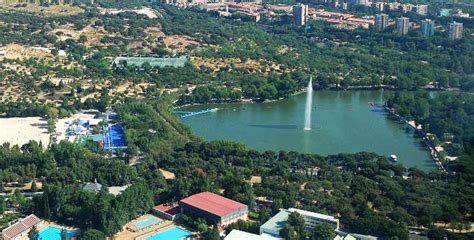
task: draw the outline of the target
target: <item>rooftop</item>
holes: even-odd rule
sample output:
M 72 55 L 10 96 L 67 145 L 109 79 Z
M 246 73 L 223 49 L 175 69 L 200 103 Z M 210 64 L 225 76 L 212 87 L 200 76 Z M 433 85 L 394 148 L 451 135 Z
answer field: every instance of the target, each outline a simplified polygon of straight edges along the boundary
M 93 191 L 98 192 L 102 189 L 102 185 L 98 183 L 97 183 L 96 179 L 95 182 L 88 182 L 82 185 L 82 189 L 88 191 Z
M 289 208 L 288 211 L 292 212 L 296 212 L 300 214 L 301 215 L 312 217 L 320 219 L 322 219 L 330 221 L 338 221 L 335 217 L 323 214 L 312 212 L 304 210 L 292 208 Z
M 270 236 L 264 235 L 259 235 L 242 231 L 234 229 L 223 239 L 226 240 L 250 240 L 248 239 L 257 240 L 276 240 L 280 238 L 275 238 Z
M 210 213 L 221 217 L 240 209 L 247 208 L 247 205 L 229 199 L 210 192 L 203 192 L 191 196 L 181 200 L 180 203 L 184 203 L 195 207 Z
M 166 203 L 164 204 L 156 205 L 154 208 L 154 210 L 167 213 L 171 215 L 175 215 L 179 213 L 180 211 L 179 206 L 178 204 L 170 203 Z
M 290 212 L 284 209 L 282 209 L 282 210 L 266 222 L 259 228 L 264 229 L 270 229 L 276 232 L 278 232 L 282 229 L 283 229 L 287 222 Z
M 18 222 L 10 226 L 2 231 L 2 235 L 5 240 L 9 239 L 13 239 L 20 234 L 28 230 L 34 226 L 40 223 L 42 220 L 37 217 L 36 215 L 32 214 L 31 214 Z

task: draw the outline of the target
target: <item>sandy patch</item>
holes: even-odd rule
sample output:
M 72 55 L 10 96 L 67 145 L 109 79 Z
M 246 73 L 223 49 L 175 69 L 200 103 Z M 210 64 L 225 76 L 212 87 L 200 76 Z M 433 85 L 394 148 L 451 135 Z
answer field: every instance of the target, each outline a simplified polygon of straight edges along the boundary
M 29 182 L 25 184 L 21 184 L 21 186 L 11 186 L 9 185 L 14 185 L 16 184 L 6 183 L 5 186 L 5 191 L 9 192 L 13 192 L 18 189 L 18 190 L 23 191 L 27 191 L 31 190 L 32 184 L 34 182 Z M 44 184 L 40 181 L 35 181 L 35 183 L 37 187 L 38 190 L 42 189 L 43 185 Z
M 54 56 L 46 50 L 42 48 L 37 48 L 24 46 L 16 44 L 9 44 L 4 47 L 4 48 L 0 49 L 1 50 L 5 51 L 5 56 L 3 56 L 7 59 L 16 59 L 37 58 L 45 58 L 47 57 L 51 58 Z
M 41 13 L 45 15 L 60 15 L 64 16 L 69 15 L 76 15 L 85 11 L 82 8 L 68 4 L 52 5 L 45 7 L 38 4 L 33 4 L 29 3 L 24 5 L 18 4 L 18 1 L 0 0 L 0 2 L 4 8 L 17 11 L 32 12 L 37 13 Z
M 169 50 L 174 53 L 179 53 L 184 52 L 186 51 L 186 47 L 190 45 L 199 45 L 199 43 L 192 38 L 187 36 L 173 35 L 171 36 L 166 36 L 163 40 Z
M 159 169 L 167 181 L 168 180 L 174 180 L 176 178 L 174 173 L 163 169 Z
M 158 16 L 153 9 L 145 7 L 145 8 L 138 9 L 134 10 L 125 10 L 113 9 L 99 8 L 100 13 L 103 14 L 108 14 L 115 15 L 124 12 L 135 12 L 135 13 L 140 15 L 144 15 L 151 19 L 157 18 Z
M 260 176 L 251 176 L 250 182 L 252 185 L 255 184 L 260 184 L 262 181 L 262 177 Z
M 156 39 L 161 37 L 165 37 L 165 35 L 161 30 L 161 28 L 157 27 L 148 27 L 143 31 L 152 37 L 156 38 Z
M 21 146 L 27 143 L 31 140 L 34 140 L 42 143 L 45 148 L 48 146 L 50 138 L 48 133 L 47 126 L 47 122 L 39 117 L 28 117 L 24 118 L 0 118 L 0 144 L 8 142 L 12 145 L 17 145 Z

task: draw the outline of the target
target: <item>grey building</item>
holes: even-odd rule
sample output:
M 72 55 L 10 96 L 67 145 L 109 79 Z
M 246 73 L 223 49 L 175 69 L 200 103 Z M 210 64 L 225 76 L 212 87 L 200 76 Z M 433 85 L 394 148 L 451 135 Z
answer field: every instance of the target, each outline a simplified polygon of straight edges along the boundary
M 375 25 L 377 30 L 381 31 L 385 29 L 388 25 L 389 18 L 387 14 L 377 14 L 375 18 Z
M 86 183 L 81 186 L 83 190 L 89 191 L 93 191 L 97 193 L 102 189 L 102 185 L 98 183 L 96 179 L 95 179 L 93 183 L 89 182 Z
M 433 20 L 429 19 L 426 19 L 421 21 L 421 29 L 423 36 L 428 37 L 430 37 L 434 35 L 435 27 L 435 22 Z
M 463 25 L 464 24 L 453 21 L 455 22 L 450 23 L 449 26 L 449 38 L 453 40 L 462 38 L 463 34 Z
M 331 216 L 299 209 L 291 208 L 287 209 L 280 209 L 280 212 L 278 213 L 262 225 L 259 232 L 261 236 L 267 236 L 275 238 L 281 237 L 280 232 L 284 227 L 288 220 L 289 216 L 293 211 L 299 214 L 305 221 L 305 226 L 308 230 L 312 230 L 318 225 L 324 223 L 330 224 L 335 230 L 339 230 L 339 220 Z
M 306 18 L 308 14 L 308 8 L 306 5 L 302 4 L 298 4 L 298 5 L 293 6 L 293 15 L 295 23 L 298 26 L 302 26 L 306 24 Z
M 409 18 L 405 17 L 401 17 L 397 18 L 397 32 L 403 35 L 405 35 L 407 34 L 410 27 L 410 23 Z

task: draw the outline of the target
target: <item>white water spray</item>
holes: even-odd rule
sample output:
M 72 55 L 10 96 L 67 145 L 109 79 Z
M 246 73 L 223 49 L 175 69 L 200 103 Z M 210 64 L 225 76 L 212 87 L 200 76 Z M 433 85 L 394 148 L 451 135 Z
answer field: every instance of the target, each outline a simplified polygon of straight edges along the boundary
M 313 94 L 312 77 L 310 77 L 310 80 L 307 87 L 307 94 L 305 112 L 305 121 L 304 130 L 311 130 L 311 118 L 312 104 Z

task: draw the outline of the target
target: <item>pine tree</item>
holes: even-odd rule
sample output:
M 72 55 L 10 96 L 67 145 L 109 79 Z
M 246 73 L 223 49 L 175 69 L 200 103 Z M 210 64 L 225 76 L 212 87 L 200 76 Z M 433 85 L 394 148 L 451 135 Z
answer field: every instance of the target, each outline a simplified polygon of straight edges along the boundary
M 37 185 L 35 180 L 33 180 L 31 187 L 31 191 L 33 192 L 37 192 L 38 190 Z
M 51 219 L 51 210 L 50 208 L 48 195 L 45 191 L 45 194 L 43 196 L 43 217 L 46 219 Z

